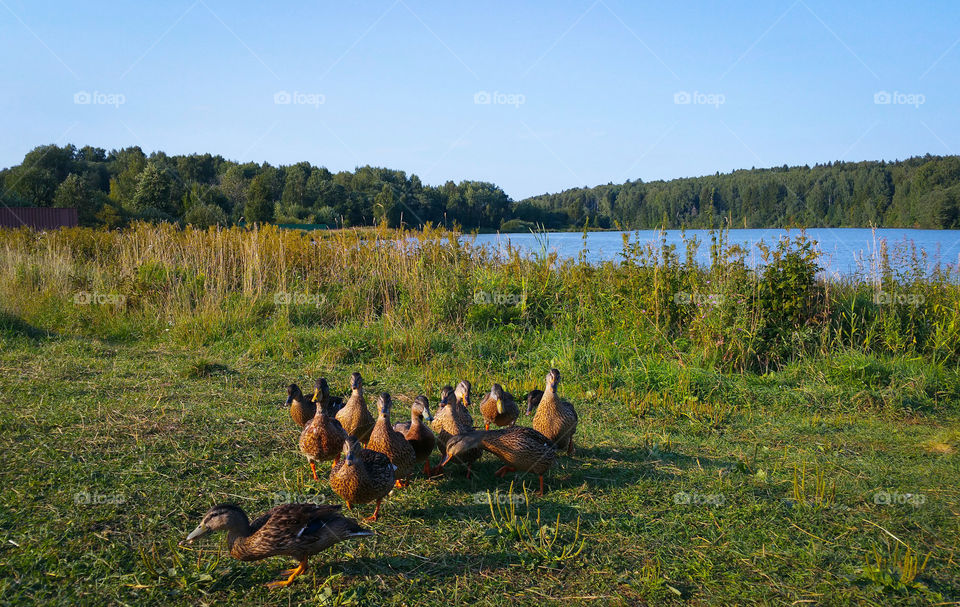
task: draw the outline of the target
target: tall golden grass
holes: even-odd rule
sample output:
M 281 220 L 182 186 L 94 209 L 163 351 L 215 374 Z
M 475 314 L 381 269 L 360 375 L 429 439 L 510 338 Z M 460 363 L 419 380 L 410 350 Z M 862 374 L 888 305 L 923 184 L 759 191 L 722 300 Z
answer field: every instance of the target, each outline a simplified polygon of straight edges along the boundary
M 42 233 L 20 230 L 0 230 L 0 291 L 4 316 L 43 330 L 112 338 L 162 338 L 167 333 L 183 336 L 200 332 L 206 341 L 241 327 L 280 331 L 288 325 L 334 327 L 347 322 L 440 332 L 513 330 L 519 336 L 549 330 L 570 338 L 565 348 L 590 347 L 584 354 L 607 366 L 644 353 L 697 361 L 735 370 L 768 368 L 799 357 L 846 350 L 915 355 L 954 365 L 960 360 L 960 290 L 951 272 L 922 273 L 915 257 L 913 272 L 885 267 L 875 280 L 828 282 L 818 277 L 817 253 L 805 236 L 769 244 L 761 267 L 753 270 L 745 263 L 746 251 L 726 243 L 722 231 L 713 235 L 710 264 L 696 264 L 690 245 L 683 256 L 665 243 L 641 246 L 625 238 L 620 261 L 591 264 L 584 258 L 563 261 L 554 254 L 497 253 L 462 240 L 457 233 L 436 228 L 414 231 L 380 228 L 306 233 L 272 227 L 198 229 L 140 223 L 120 231 L 74 228 Z

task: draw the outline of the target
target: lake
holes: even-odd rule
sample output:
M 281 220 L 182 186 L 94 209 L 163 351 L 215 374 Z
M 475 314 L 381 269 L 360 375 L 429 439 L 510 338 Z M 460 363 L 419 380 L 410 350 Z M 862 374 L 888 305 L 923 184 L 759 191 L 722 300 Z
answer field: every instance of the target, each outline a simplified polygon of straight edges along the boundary
M 938 263 L 956 269 L 960 260 L 960 230 L 828 228 L 806 229 L 805 234 L 816 242 L 821 254 L 820 265 L 825 268 L 823 273 L 828 279 L 869 274 L 872 260 L 884 240 L 891 255 L 891 264 L 894 268 L 905 265 L 904 256 L 892 254 L 897 251 L 907 252 L 914 247 L 927 255 L 926 270 L 930 270 Z M 583 234 L 578 232 L 483 234 L 463 237 L 466 241 L 475 238 L 476 244 L 504 251 L 508 243 L 523 251 L 536 252 L 545 248 L 565 258 L 576 258 L 583 247 Z M 740 245 L 753 253 L 747 257 L 750 264 L 755 266 L 760 262 L 759 242 L 772 244 L 789 233 L 791 238 L 799 234 L 799 230 L 769 229 L 730 229 L 728 233 L 728 243 Z M 592 262 L 618 260 L 623 246 L 623 232 L 591 232 L 586 235 L 587 259 Z M 709 262 L 710 231 L 706 230 L 686 230 L 687 240 L 695 236 L 700 242 L 697 258 L 703 263 Z M 643 244 L 661 242 L 661 232 L 657 230 L 628 231 L 631 241 Z M 682 257 L 686 249 L 681 230 L 665 230 L 666 243 L 677 245 L 677 252 Z

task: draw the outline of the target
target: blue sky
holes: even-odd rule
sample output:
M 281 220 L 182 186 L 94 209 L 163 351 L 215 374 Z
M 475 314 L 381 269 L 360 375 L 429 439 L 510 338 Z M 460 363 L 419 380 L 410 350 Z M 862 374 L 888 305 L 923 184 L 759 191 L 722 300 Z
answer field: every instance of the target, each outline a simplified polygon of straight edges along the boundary
M 305 160 L 337 171 L 368 164 L 404 170 L 431 184 L 468 179 L 493 181 L 515 198 L 571 187 L 636 179 L 650 180 L 724 172 L 739 168 L 960 152 L 960 3 L 836 2 L 815 1 L 657 3 L 599 0 L 536 2 L 425 2 L 414 0 L 273 3 L 214 0 L 147 2 L 45 2 L 37 0 L 0 0 L 0 74 L 5 84 L 0 91 L 0 167 L 18 164 L 27 150 L 44 143 L 95 145 L 109 149 L 134 145 L 170 153 L 212 152 L 237 160 L 284 164 Z

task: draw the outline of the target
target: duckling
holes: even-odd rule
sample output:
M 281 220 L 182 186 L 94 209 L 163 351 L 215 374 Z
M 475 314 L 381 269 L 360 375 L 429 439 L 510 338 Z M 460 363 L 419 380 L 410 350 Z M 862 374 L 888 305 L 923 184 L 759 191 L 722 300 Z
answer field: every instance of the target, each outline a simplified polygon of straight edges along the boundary
M 352 507 L 351 503 L 362 504 L 376 501 L 375 513 L 363 520 L 377 521 L 382 500 L 394 487 L 396 467 L 385 454 L 361 447 L 357 438 L 349 435 L 344 445 L 345 456 L 332 468 L 329 477 L 331 488 L 345 500 L 348 508 Z
M 251 523 L 243 510 L 236 505 L 225 503 L 214 506 L 206 513 L 201 522 L 187 537 L 186 542 L 190 543 L 212 532 L 226 530 L 230 555 L 242 561 L 255 561 L 274 556 L 290 556 L 300 561 L 296 568 L 283 571 L 281 575 L 289 577 L 266 584 L 272 588 L 285 587 L 306 570 L 308 558 L 344 540 L 373 535 L 373 531 L 361 527 L 356 520 L 340 515 L 340 505 L 290 504 L 278 505 Z
M 380 396 L 377 403 L 379 414 L 366 448 L 385 454 L 396 467 L 396 486 L 403 487 L 408 484 L 408 477 L 413 473 L 417 463 L 415 451 L 403 434 L 397 431 L 391 426 L 390 419 L 392 404 L 390 393 L 384 392 Z
M 344 407 L 345 403 L 341 397 L 335 396 L 331 396 L 329 392 L 329 387 L 325 377 L 322 377 L 315 381 L 315 387 L 312 399 L 318 406 L 322 403 L 328 404 L 328 415 L 334 416 Z
M 504 476 L 507 472 L 518 471 L 534 473 L 539 477 L 539 495 L 543 495 L 543 476 L 555 463 L 557 452 L 551 441 L 541 433 L 531 428 L 520 426 L 514 426 L 500 430 L 478 431 L 453 437 L 447 444 L 447 454 L 440 464 L 441 469 L 452 458 L 466 451 L 479 446 L 500 458 L 506 464 L 496 472 L 496 476 Z
M 557 389 L 560 382 L 560 372 L 556 369 L 551 369 L 546 378 L 546 385 L 531 426 L 550 440 L 560 450 L 566 450 L 568 455 L 572 455 L 574 451 L 573 437 L 578 423 L 578 416 L 572 404 L 559 398 L 557 394 Z
M 455 391 L 447 385 L 441 392 L 441 401 L 439 405 L 438 413 L 434 420 L 432 425 L 438 439 L 437 445 L 442 457 L 446 456 L 446 444 L 454 436 L 468 433 L 474 430 L 472 423 L 467 421 L 471 418 L 463 405 L 457 401 Z M 467 465 L 467 478 L 470 478 L 472 471 L 472 464 L 482 456 L 482 448 L 477 448 L 465 451 L 457 455 L 456 460 Z
M 355 436 L 363 443 L 368 442 L 375 422 L 368 409 L 363 395 L 362 378 L 359 372 L 354 372 L 351 376 L 351 395 L 343 407 L 335 416 L 349 435 Z
M 428 398 L 423 395 L 418 395 L 411 407 L 411 420 L 407 422 L 399 422 L 394 425 L 394 430 L 404 435 L 406 439 L 414 449 L 417 463 L 424 462 L 424 475 L 429 477 L 430 471 L 429 457 L 436 445 L 437 439 L 431 428 L 422 422 L 432 422 L 433 418 L 430 412 Z
M 534 409 L 538 406 L 543 395 L 543 391 L 538 389 L 533 389 L 528 392 L 525 398 L 527 404 L 526 413 L 527 416 L 532 415 Z
M 316 415 L 308 422 L 301 433 L 299 440 L 299 447 L 302 454 L 307 458 L 313 473 L 313 481 L 319 481 L 316 471 L 316 463 L 321 461 L 334 460 L 335 465 L 339 460 L 347 434 L 341 424 L 330 412 L 331 405 L 328 400 L 321 399 Z
M 290 407 L 290 414 L 294 421 L 302 428 L 315 416 L 316 408 L 314 402 L 306 398 L 297 384 L 290 384 L 287 389 L 288 397 L 285 404 Z
M 494 383 L 489 394 L 481 402 L 479 407 L 485 423 L 485 429 L 489 430 L 491 423 L 501 427 L 514 425 L 519 415 L 519 410 L 512 394 L 505 392 L 502 387 L 498 383 Z

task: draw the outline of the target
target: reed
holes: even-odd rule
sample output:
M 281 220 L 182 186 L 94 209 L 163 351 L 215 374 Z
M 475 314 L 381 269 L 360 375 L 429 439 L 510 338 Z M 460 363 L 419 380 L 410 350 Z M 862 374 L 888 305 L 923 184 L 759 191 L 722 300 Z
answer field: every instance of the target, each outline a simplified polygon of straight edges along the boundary
M 749 267 L 744 249 L 728 243 L 722 230 L 712 234 L 709 264 L 696 264 L 694 252 L 701 243 L 689 238 L 684 253 L 665 243 L 641 244 L 625 237 L 619 261 L 589 264 L 584 256 L 566 261 L 545 250 L 527 255 L 512 249 L 500 254 L 460 241 L 458 233 L 429 227 L 419 232 L 379 228 L 307 233 L 273 227 L 182 229 L 169 224 L 138 223 L 119 231 L 76 228 L 40 233 L 18 230 L 0 230 L 0 275 L 4 323 L 25 323 L 41 331 L 114 339 L 175 339 L 194 346 L 253 332 L 282 338 L 297 327 L 333 330 L 354 323 L 403 333 L 395 345 L 400 359 L 428 357 L 432 347 L 444 348 L 443 336 L 494 331 L 511 336 L 515 348 L 529 345 L 529 336 L 552 332 L 558 358 L 612 375 L 641 358 L 660 357 L 688 365 L 734 371 L 775 369 L 793 360 L 848 351 L 922 357 L 934 363 L 956 366 L 960 358 L 960 295 L 956 267 L 928 267 L 928 260 L 913 248 L 891 251 L 881 247 L 869 271 L 841 281 L 820 277 L 816 244 L 802 235 L 762 246 L 759 267 Z M 326 355 L 338 361 L 362 357 L 363 344 L 331 343 Z

